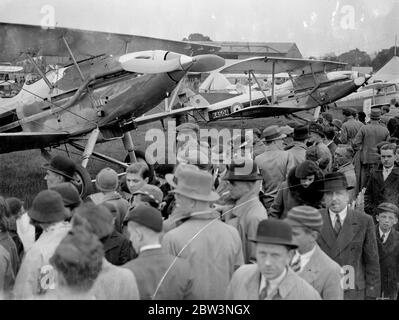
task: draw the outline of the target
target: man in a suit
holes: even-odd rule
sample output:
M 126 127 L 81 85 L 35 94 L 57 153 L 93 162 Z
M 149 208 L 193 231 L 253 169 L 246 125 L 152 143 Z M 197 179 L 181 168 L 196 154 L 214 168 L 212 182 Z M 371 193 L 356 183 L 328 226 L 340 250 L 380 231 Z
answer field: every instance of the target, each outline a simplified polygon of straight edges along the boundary
M 234 274 L 226 292 L 226 299 L 231 300 L 320 300 L 320 295 L 313 287 L 293 271 L 289 266 L 290 261 L 292 258 L 292 250 L 297 249 L 297 244 L 293 240 L 291 226 L 282 220 L 271 219 L 261 221 L 258 226 L 256 238 L 251 240 L 256 241 L 256 264 L 247 264 L 240 267 Z
M 141 204 L 131 209 L 125 219 L 130 237 L 134 248 L 139 253 L 138 257 L 122 266 L 132 271 L 136 278 L 141 300 L 155 299 L 158 300 L 177 300 L 190 299 L 192 282 L 190 267 L 187 261 L 173 256 L 164 252 L 160 243 L 160 235 L 162 231 L 162 225 L 163 221 L 161 212 L 153 207 Z
M 365 192 L 365 212 L 375 218 L 377 211 L 376 213 L 377 206 L 383 202 L 387 202 L 395 204 L 397 207 L 399 203 L 398 195 L 399 191 L 399 168 L 395 166 L 395 155 L 397 148 L 396 144 L 387 143 L 380 148 L 380 155 L 381 163 L 377 169 L 372 172 Z
M 322 251 L 316 242 L 323 225 L 323 220 L 319 211 L 313 207 L 307 206 L 297 206 L 290 210 L 285 221 L 292 226 L 293 238 L 298 245 L 295 255 L 291 262 L 291 268 L 300 276 L 315 288 L 319 293 L 323 300 L 343 300 L 343 289 L 341 285 L 341 269 L 339 265 Z
M 343 268 L 344 299 L 347 300 L 359 299 L 357 300 L 370 299 L 374 299 L 379 296 L 380 288 L 380 272 L 378 256 L 377 242 L 375 232 L 375 227 L 372 218 L 362 212 L 354 210 L 348 207 L 349 201 L 349 195 L 347 182 L 344 174 L 339 172 L 326 174 L 324 186 L 326 209 L 321 211 L 323 219 L 323 228 L 317 242 L 322 250 Z
M 394 229 L 393 227 L 398 221 L 399 210 L 397 206 L 391 203 L 385 202 L 379 205 L 377 209 L 377 214 L 376 218 L 378 222 L 378 225 L 376 229 L 381 275 L 381 298 L 393 300 L 396 299 L 398 293 L 399 269 L 399 232 Z

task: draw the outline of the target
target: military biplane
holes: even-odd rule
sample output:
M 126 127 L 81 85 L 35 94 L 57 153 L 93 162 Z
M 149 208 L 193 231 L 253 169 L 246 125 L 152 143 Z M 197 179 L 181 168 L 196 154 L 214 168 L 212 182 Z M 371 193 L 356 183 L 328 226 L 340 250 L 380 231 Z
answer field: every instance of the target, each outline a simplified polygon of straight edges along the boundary
M 224 59 L 210 53 L 217 52 L 220 48 L 215 46 L 121 34 L 116 34 L 63 28 L 45 29 L 38 26 L 0 23 L 0 61 L 16 62 L 26 59 L 32 63 L 40 77 L 35 81 L 25 82 L 16 96 L 0 100 L 0 153 L 39 148 L 46 159 L 50 158 L 48 148 L 69 144 L 83 152 L 81 165 L 78 166 L 76 179 L 84 194 L 91 180 L 85 168 L 91 155 L 126 167 L 128 164 L 94 151 L 96 143 L 118 139 L 122 140 L 130 161 L 136 161 L 136 154 L 130 132 L 137 124 L 136 119 L 156 106 L 172 93 L 187 72 L 208 72 L 224 65 Z M 38 65 L 34 59 L 39 56 L 69 57 L 71 64 L 53 67 L 45 73 Z
M 227 93 L 203 93 L 190 97 L 190 102 L 186 104 L 188 109 L 197 112 L 200 118 L 207 122 L 223 119 L 243 119 L 286 115 L 327 105 L 355 91 L 366 83 L 370 76 L 349 71 L 332 71 L 346 66 L 344 63 L 320 60 L 271 57 L 254 57 L 234 63 L 217 71 L 221 74 L 246 74 L 249 79 L 247 92 L 236 95 L 231 95 Z M 271 74 L 272 81 L 270 90 L 262 90 L 263 86 L 257 75 Z M 275 85 L 275 74 L 287 73 L 290 80 L 280 85 Z M 253 82 L 258 86 L 253 91 Z M 184 113 L 184 108 L 178 110 Z M 219 97 L 221 101 L 214 101 Z

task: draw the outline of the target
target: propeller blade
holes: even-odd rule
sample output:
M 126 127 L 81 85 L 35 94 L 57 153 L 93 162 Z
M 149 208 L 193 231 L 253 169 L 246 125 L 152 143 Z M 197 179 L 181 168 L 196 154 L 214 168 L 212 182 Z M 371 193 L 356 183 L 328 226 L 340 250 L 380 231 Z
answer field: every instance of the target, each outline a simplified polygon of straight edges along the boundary
M 205 55 L 200 55 L 194 56 L 194 62 L 190 69 L 188 70 L 191 72 L 208 72 L 223 67 L 225 64 L 225 60 L 222 58 L 216 55 L 207 54 Z

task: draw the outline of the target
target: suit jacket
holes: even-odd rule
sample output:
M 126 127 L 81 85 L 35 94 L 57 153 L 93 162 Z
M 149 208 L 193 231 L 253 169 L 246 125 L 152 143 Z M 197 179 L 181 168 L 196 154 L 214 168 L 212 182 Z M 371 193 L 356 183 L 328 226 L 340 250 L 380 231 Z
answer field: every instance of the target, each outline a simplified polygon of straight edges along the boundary
M 365 194 L 365 212 L 370 215 L 375 216 L 376 212 L 376 208 L 383 202 L 389 202 L 399 206 L 399 200 L 398 196 L 399 192 L 399 167 L 394 167 L 389 175 L 385 181 L 383 179 L 383 167 L 381 164 L 377 169 L 373 171 L 368 181 Z
M 226 293 L 226 300 L 259 300 L 259 294 L 261 274 L 256 264 L 246 264 L 236 270 L 228 287 Z M 287 274 L 283 280 L 275 291 L 275 294 L 267 298 L 273 300 L 321 300 L 320 296 L 316 290 L 308 283 L 290 269 L 289 267 Z
M 381 291 L 385 297 L 389 297 L 395 300 L 398 292 L 399 270 L 399 232 L 393 229 L 391 231 L 384 244 L 380 241 L 379 229 L 377 225 L 376 231 L 380 265 L 381 277 Z
M 323 300 L 343 300 L 343 289 L 341 283 L 341 267 L 323 252 L 317 244 L 314 252 L 309 261 L 298 275 L 314 287 L 318 292 Z
M 189 263 L 183 259 L 178 258 L 166 253 L 161 249 L 151 249 L 141 252 L 137 258 L 122 266 L 131 270 L 135 276 L 137 282 L 141 301 L 151 299 L 155 293 L 158 286 L 165 274 L 166 274 L 154 299 L 159 300 L 176 300 L 191 299 L 192 278 Z
M 104 246 L 105 257 L 108 261 L 114 265 L 118 266 L 122 265 L 131 260 L 138 256 L 137 255 L 132 246 L 131 242 L 124 236 L 115 230 L 114 230 L 112 234 L 107 238 L 103 244 Z
M 372 122 L 368 124 L 361 127 L 356 136 L 353 143 L 355 151 L 360 150 L 360 160 L 362 164 L 374 164 L 379 162 L 379 159 L 377 151 L 377 146 L 380 142 L 388 140 L 389 136 L 389 132 L 387 128 L 380 124 Z
M 317 241 L 321 249 L 331 258 L 344 268 L 344 299 L 354 299 L 368 297 L 378 297 L 380 290 L 380 272 L 377 243 L 375 232 L 375 227 L 372 219 L 369 215 L 349 209 L 338 237 L 336 237 L 331 221 L 328 210 L 324 208 L 321 212 L 323 219 L 323 227 L 320 235 Z
M 343 144 L 351 144 L 354 139 L 355 139 L 356 135 L 360 129 L 363 125 L 361 122 L 353 118 L 351 118 L 344 122 L 341 129 L 341 134 L 340 139 Z

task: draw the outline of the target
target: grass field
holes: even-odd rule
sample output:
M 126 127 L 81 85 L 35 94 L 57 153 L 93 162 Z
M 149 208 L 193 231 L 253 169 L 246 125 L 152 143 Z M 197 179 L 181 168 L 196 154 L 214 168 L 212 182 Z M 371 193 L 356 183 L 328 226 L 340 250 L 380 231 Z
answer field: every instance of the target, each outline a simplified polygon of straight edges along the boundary
M 46 188 L 46 184 L 44 179 L 45 171 L 40 166 L 46 162 L 41 156 L 39 150 L 30 150 L 0 155 L 0 194 L 6 197 L 15 196 L 25 201 L 26 207 L 29 207 L 35 195 L 40 191 Z M 220 129 L 224 128 L 235 129 L 258 128 L 262 130 L 266 127 L 273 124 L 284 125 L 289 121 L 284 117 L 277 118 L 266 118 L 249 120 L 221 121 L 208 124 L 199 124 L 204 128 L 213 128 Z M 119 160 L 124 160 L 126 154 L 121 141 L 117 140 L 96 146 L 96 151 L 112 156 Z M 146 147 L 150 142 L 145 143 L 145 134 L 148 129 L 155 128 L 162 128 L 160 122 L 146 125 L 134 131 L 132 135 L 136 148 L 144 151 Z M 104 167 L 109 166 L 120 172 L 124 171 L 119 167 L 93 158 L 89 161 L 88 170 L 93 178 Z M 79 163 L 81 154 L 72 147 L 68 148 L 71 158 L 75 161 Z M 309 119 L 311 115 L 311 112 L 306 112 L 298 114 Z M 65 154 L 65 151 L 55 150 L 51 152 L 52 156 L 58 153 Z M 334 111 L 335 117 L 342 118 L 340 112 Z

